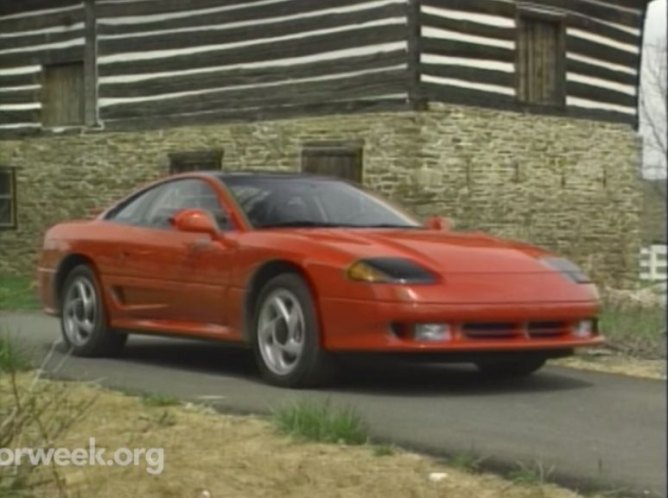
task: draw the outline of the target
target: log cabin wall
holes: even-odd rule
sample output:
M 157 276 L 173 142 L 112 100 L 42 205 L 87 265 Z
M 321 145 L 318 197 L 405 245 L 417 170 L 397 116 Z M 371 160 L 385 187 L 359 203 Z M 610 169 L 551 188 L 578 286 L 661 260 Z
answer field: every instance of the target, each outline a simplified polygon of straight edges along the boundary
M 535 0 L 531 2 L 492 0 L 419 0 L 420 46 L 420 60 L 419 71 L 422 91 L 426 99 L 496 107 L 542 113 L 567 115 L 635 124 L 637 120 L 637 94 L 642 34 L 646 2 L 639 0 Z M 537 102 L 526 101 L 522 85 L 526 78 L 543 76 L 549 70 L 555 71 L 555 98 Z M 541 54 L 531 53 L 544 48 L 554 60 L 544 62 L 545 67 L 531 67 L 531 60 L 541 62 Z M 555 32 L 555 40 L 540 39 L 550 28 Z
M 83 1 L 58 0 L 59 7 L 44 9 L 45 1 L 30 0 L 22 7 L 8 6 L 15 11 L 0 17 L 0 111 L 3 115 L 0 129 L 22 130 L 50 123 L 41 118 L 43 99 L 39 91 L 43 65 L 53 59 L 84 63 L 84 30 L 88 26 L 88 47 L 98 47 L 86 62 L 86 73 L 97 80 L 98 99 L 87 100 L 87 109 L 93 108 L 97 124 L 109 130 L 204 123 L 228 120 L 285 116 L 300 112 L 329 113 L 339 110 L 405 108 L 407 97 L 406 74 L 407 0 L 330 0 L 322 3 L 309 0 L 189 0 L 134 0 L 85 0 L 93 15 L 86 24 Z
M 83 62 L 85 50 L 85 9 L 83 0 L 61 0 L 57 2 L 11 2 L 0 3 L 0 133 L 27 132 L 39 130 L 43 121 L 49 121 L 49 116 L 42 116 L 42 102 L 51 98 L 53 105 L 57 106 L 55 101 L 64 97 L 61 91 L 79 92 L 83 89 L 83 72 L 80 78 L 72 77 L 71 65 Z M 83 121 L 82 104 L 83 95 L 78 95 L 71 104 L 70 109 L 56 109 L 46 112 L 60 114 L 67 118 L 68 110 Z M 45 82 L 48 73 L 51 77 L 49 83 Z M 57 3 L 56 7 L 49 6 Z

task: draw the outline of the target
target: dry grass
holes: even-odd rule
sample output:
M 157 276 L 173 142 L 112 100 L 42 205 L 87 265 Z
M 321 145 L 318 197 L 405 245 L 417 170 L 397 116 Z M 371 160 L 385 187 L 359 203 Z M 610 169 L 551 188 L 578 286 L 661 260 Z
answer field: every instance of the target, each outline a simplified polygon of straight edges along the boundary
M 642 378 L 653 379 L 666 379 L 666 361 L 662 359 L 645 359 L 612 353 L 601 355 L 596 352 L 582 351 L 571 357 L 554 360 L 550 364 L 572 368 L 606 373 L 619 374 Z
M 67 389 L 69 403 L 74 407 L 94 401 L 89 413 L 51 441 L 51 445 L 72 448 L 85 447 L 89 437 L 95 436 L 98 446 L 113 449 L 121 447 L 165 448 L 165 472 L 160 475 L 149 475 L 144 467 L 60 467 L 58 471 L 68 496 L 97 498 L 127 496 L 166 498 L 279 497 L 283 498 L 348 497 L 388 498 L 392 497 L 511 498 L 575 498 L 577 494 L 558 487 L 535 482 L 524 484 L 508 481 L 496 476 L 469 472 L 464 469 L 446 466 L 431 459 L 396 449 L 381 452 L 373 445 L 350 446 L 305 442 L 280 435 L 268 421 L 260 418 L 219 415 L 206 408 L 191 405 L 167 406 L 148 405 L 139 398 L 82 384 L 39 381 L 52 389 Z M 11 402 L 8 375 L 0 378 L 0 403 Z M 57 496 L 56 485 L 52 482 L 37 489 L 37 496 L 50 497 Z M 33 381 L 32 375 L 25 373 L 17 377 L 20 391 L 27 390 Z

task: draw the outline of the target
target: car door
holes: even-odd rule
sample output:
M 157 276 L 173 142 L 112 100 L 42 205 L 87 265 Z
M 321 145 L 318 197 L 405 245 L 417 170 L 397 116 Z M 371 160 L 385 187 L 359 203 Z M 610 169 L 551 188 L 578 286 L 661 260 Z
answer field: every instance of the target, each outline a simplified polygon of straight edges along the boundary
M 224 245 L 214 242 L 209 235 L 177 231 L 170 223 L 171 217 L 182 209 L 203 208 L 205 203 L 216 219 L 222 222 L 224 217 L 216 192 L 203 178 L 185 178 L 167 182 L 156 187 L 144 206 L 131 219 L 132 228 L 123 244 L 117 246 L 118 271 L 115 280 L 114 296 L 122 314 L 139 328 L 162 327 L 166 329 L 186 329 L 209 325 L 221 325 L 225 322 L 220 301 L 223 297 L 229 267 L 230 249 Z

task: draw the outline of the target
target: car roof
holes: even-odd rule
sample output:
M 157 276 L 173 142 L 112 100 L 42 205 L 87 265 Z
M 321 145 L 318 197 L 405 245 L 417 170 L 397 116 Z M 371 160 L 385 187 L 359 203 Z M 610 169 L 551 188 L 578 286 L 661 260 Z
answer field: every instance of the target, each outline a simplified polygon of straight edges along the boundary
M 342 179 L 319 175 L 315 175 L 307 173 L 266 170 L 243 170 L 241 171 L 202 171 L 197 173 L 214 176 L 224 181 L 228 179 L 245 177 L 263 180 L 287 180 L 304 179 L 315 180 L 338 181 Z

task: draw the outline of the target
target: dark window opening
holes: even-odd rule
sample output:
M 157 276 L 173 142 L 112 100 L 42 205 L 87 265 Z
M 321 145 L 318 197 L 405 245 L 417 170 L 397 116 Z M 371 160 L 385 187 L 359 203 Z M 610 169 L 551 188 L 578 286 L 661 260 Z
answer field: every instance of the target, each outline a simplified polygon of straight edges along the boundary
M 82 61 L 70 63 L 47 65 L 43 66 L 42 97 L 42 124 L 48 127 L 84 125 L 84 66 Z
M 223 153 L 222 149 L 214 150 L 202 150 L 181 152 L 169 153 L 169 170 L 170 174 L 174 174 L 197 171 L 218 170 L 222 169 Z
M 303 172 L 312 174 L 335 177 L 358 183 L 362 182 L 362 170 L 363 164 L 362 147 L 357 145 L 321 144 L 305 145 L 302 151 L 301 164 Z
M 17 224 L 16 215 L 16 187 L 15 168 L 0 167 L 0 229 L 16 228 Z
M 565 30 L 563 18 L 558 14 L 544 12 L 522 11 L 518 17 L 517 66 L 517 96 L 520 101 L 531 104 L 564 106 L 565 102 Z

